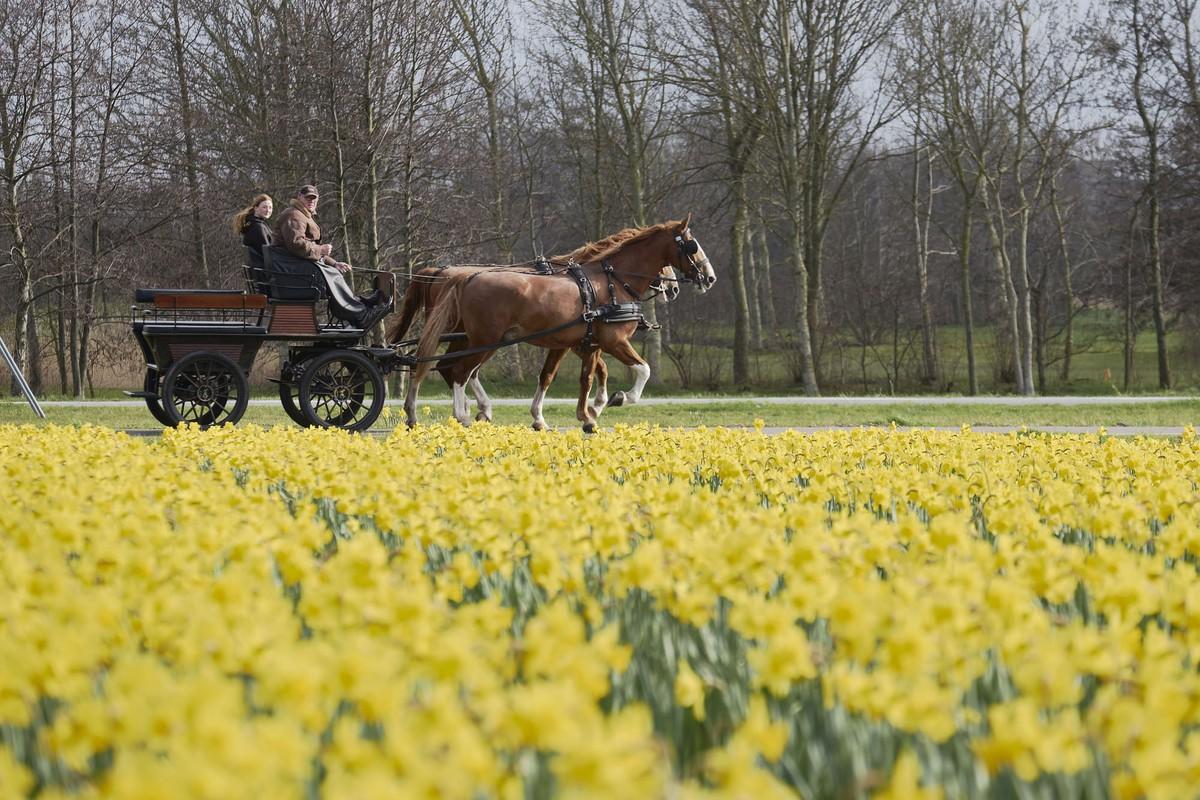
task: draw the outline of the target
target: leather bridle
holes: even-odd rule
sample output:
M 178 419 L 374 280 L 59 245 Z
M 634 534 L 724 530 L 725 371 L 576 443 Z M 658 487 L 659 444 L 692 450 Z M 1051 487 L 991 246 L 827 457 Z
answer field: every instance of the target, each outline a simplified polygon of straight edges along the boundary
M 715 278 L 710 279 L 706 273 L 706 269 L 712 267 L 706 255 L 698 260 L 694 257 L 700 252 L 699 243 L 692 237 L 688 229 L 675 236 L 675 241 L 682 265 L 687 264 L 687 269 L 681 269 L 687 276 L 688 280 L 703 289 L 710 288 L 715 282 Z

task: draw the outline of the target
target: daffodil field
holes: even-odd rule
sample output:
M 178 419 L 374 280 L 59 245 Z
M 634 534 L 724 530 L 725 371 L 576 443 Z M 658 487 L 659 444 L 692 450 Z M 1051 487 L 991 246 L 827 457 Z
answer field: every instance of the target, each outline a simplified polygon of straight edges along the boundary
M 1178 440 L 866 430 L 811 435 L 625 427 L 591 436 L 442 423 L 382 438 L 292 428 L 178 429 L 146 442 L 100 428 L 0 427 L 0 797 L 272 798 L 1105 797 L 1185 798 L 1200 788 L 1200 505 L 1200 445 L 1190 429 Z

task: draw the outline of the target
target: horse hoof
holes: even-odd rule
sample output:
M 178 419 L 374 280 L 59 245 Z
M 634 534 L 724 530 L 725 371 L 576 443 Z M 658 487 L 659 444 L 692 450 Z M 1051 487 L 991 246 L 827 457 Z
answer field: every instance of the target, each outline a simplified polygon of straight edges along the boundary
M 547 427 L 545 423 L 541 421 L 534 421 L 531 426 L 533 430 L 541 432 L 541 431 L 545 431 Z
M 492 420 L 491 415 L 485 412 L 481 411 L 475 415 L 475 420 L 481 422 L 491 422 Z
M 625 393 L 622 391 L 618 391 L 612 395 L 607 404 L 607 407 L 619 407 L 624 405 L 626 397 Z
M 596 427 L 594 423 L 585 423 L 583 426 L 583 432 L 586 434 L 591 434 L 595 432 L 595 427 Z

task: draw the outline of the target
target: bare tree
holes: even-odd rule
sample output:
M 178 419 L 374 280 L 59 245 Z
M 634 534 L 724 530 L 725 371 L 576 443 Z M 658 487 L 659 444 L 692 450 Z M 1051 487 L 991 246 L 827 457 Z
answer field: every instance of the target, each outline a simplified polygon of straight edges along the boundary
M 651 173 L 654 149 L 663 132 L 662 127 L 666 120 L 665 97 L 666 88 L 655 42 L 648 0 L 572 0 L 568 3 L 541 2 L 543 22 L 557 40 L 554 61 L 568 67 L 571 75 L 585 78 L 595 128 L 592 155 L 597 187 L 601 182 L 602 137 L 610 132 L 602 121 L 608 110 L 616 120 L 609 141 L 624 175 L 621 186 L 629 218 L 635 226 L 646 225 L 652 203 L 646 177 Z M 662 334 L 653 327 L 646 335 L 645 356 L 654 380 L 661 381 Z M 642 312 L 651 326 L 657 325 L 657 313 L 653 303 L 644 303 Z
M 879 93 L 864 103 L 855 96 L 855 84 L 891 30 L 900 6 L 890 0 L 772 0 L 763 19 L 761 45 L 751 50 L 756 82 L 766 101 L 768 129 L 789 230 L 788 247 L 796 282 L 795 323 L 803 389 L 809 395 L 819 394 L 814 342 L 819 319 L 822 250 L 826 229 L 847 181 L 860 162 L 873 135 L 892 116 Z
M 762 38 L 761 29 L 766 0 L 688 0 L 699 36 L 698 47 L 691 48 L 681 57 L 675 81 L 684 86 L 697 98 L 696 116 L 708 115 L 714 118 L 719 132 L 721 157 L 733 210 L 730 241 L 734 312 L 733 381 L 742 386 L 749 381 L 749 354 L 754 324 L 746 271 L 750 213 L 750 177 L 755 150 L 764 133 L 763 118 L 765 97 L 752 72 L 745 69 L 749 52 Z
M 506 146 L 502 101 L 513 80 L 512 54 L 508 50 L 514 38 L 507 4 L 498 0 L 451 0 L 457 18 L 456 39 L 472 78 L 482 93 L 486 110 L 486 125 L 484 129 L 488 168 L 487 209 L 490 225 L 488 234 L 500 263 L 511 263 L 517 233 L 511 217 L 510 186 L 513 179 L 510 148 Z
M 1168 109 L 1165 100 L 1168 80 L 1162 38 L 1156 24 L 1159 9 L 1150 7 L 1146 0 L 1113 0 L 1109 5 L 1109 23 L 1100 36 L 1100 45 L 1109 63 L 1121 77 L 1122 85 L 1116 92 L 1120 97 L 1127 93 L 1137 118 L 1144 147 L 1141 166 L 1144 176 L 1146 243 L 1148 250 L 1146 269 L 1149 282 L 1157 352 L 1158 383 L 1161 388 L 1170 388 L 1171 378 L 1166 338 L 1164 273 L 1161 248 L 1162 136 L 1163 118 Z M 1127 373 L 1132 369 L 1127 355 Z M 1126 292 L 1134 291 L 1131 283 Z
M 209 268 L 201 210 L 199 157 L 195 137 L 196 120 L 192 100 L 192 78 L 187 55 L 189 31 L 185 31 L 184 22 L 179 0 L 168 0 L 167 15 L 163 25 L 165 34 L 168 40 L 175 73 L 179 117 L 178 123 L 183 149 L 183 168 L 186 179 L 190 214 L 194 265 L 205 286 L 211 285 L 212 279 Z
M 43 138 L 36 129 L 41 111 L 52 99 L 45 96 L 45 82 L 55 53 L 49 42 L 48 3 L 44 0 L 35 4 L 5 0 L 0 5 L 0 76 L 3 89 L 0 95 L 0 177 L 4 193 L 0 201 L 0 222 L 8 236 L 10 245 L 4 265 L 15 269 L 17 276 L 17 298 L 13 355 L 19 368 L 27 367 L 30 351 L 29 329 L 32 323 L 36 263 L 31 259 L 27 241 L 27 224 L 22 213 L 22 195 L 27 179 L 43 166 Z M 13 376 L 10 392 L 18 393 L 17 378 Z

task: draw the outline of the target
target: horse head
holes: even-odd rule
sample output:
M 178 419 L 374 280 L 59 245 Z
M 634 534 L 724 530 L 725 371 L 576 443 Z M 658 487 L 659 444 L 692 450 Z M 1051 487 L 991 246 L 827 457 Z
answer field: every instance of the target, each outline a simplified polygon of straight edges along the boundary
M 658 292 L 653 299 L 659 304 L 665 304 L 676 299 L 681 291 L 677 274 L 673 267 L 666 264 L 661 270 L 658 277 L 651 283 L 651 287 Z
M 710 261 L 701 245 L 690 231 L 691 213 L 677 224 L 674 231 L 674 238 L 678 261 L 676 266 L 686 279 L 694 282 L 701 292 L 706 292 L 716 283 L 716 277 Z

